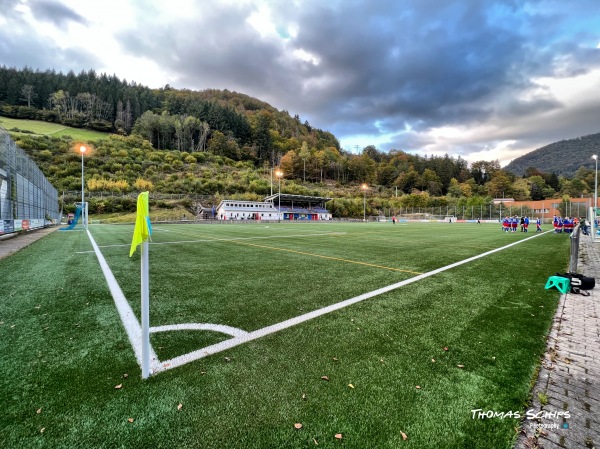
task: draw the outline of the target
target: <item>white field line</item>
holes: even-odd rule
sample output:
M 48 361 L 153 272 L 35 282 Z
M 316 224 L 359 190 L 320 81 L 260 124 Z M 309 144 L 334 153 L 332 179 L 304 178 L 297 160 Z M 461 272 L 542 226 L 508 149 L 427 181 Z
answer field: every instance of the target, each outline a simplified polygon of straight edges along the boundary
M 249 237 L 209 239 L 188 240 L 165 242 L 149 242 L 150 246 L 159 245 L 185 244 L 194 243 L 228 242 L 252 240 L 271 239 L 296 238 L 301 237 L 327 236 L 344 235 L 348 233 L 344 232 L 332 232 L 330 233 L 321 233 L 301 235 L 270 236 L 254 237 Z M 129 247 L 130 247 L 130 244 L 115 244 L 113 245 L 106 245 L 98 246 L 98 248 Z M 91 253 L 94 251 L 80 251 L 75 254 L 82 254 Z
M 151 333 L 168 331 L 189 330 L 206 330 L 218 332 L 233 336 L 234 337 L 244 337 L 249 333 L 240 329 L 225 325 L 206 323 L 181 323 L 183 324 L 165 325 L 153 327 L 149 328 Z
M 133 347 L 138 364 L 141 366 L 142 356 L 142 337 L 141 326 L 123 293 L 107 263 L 89 230 L 86 230 L 111 293 L 132 347 Z M 150 345 L 151 373 L 158 367 L 159 360 L 154 350 Z
M 154 371 L 155 373 L 178 367 L 188 363 L 223 351 L 297 325 L 307 321 L 346 307 L 351 305 L 396 289 L 412 283 L 490 255 L 553 231 L 546 231 L 496 249 L 463 260 L 385 287 L 325 307 L 248 333 L 244 335 L 227 340 L 162 362 Z

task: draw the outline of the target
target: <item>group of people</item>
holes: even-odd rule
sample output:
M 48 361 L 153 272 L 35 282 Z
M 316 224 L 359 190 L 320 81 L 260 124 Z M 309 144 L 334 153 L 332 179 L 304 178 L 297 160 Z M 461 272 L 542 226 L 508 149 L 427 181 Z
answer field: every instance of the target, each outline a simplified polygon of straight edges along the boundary
M 505 232 L 516 232 L 520 224 L 520 231 L 527 233 L 529 228 L 530 220 L 529 216 L 524 216 L 520 218 L 516 215 L 512 216 L 505 216 L 502 222 L 502 230 Z M 536 232 L 542 232 L 541 221 L 539 217 L 536 220 Z
M 553 218 L 553 224 L 555 233 L 572 233 L 575 227 L 580 222 L 582 233 L 585 235 L 589 235 L 589 224 L 585 218 L 578 219 L 577 217 L 564 217 L 564 218 L 555 215 Z

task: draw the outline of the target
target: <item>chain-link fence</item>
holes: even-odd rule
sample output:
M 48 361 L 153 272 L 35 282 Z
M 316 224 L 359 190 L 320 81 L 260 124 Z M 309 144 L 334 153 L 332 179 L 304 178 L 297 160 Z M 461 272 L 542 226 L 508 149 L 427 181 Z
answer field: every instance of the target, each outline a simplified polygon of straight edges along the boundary
M 0 127 L 0 221 L 3 225 L 0 233 L 7 233 L 25 229 L 44 226 L 49 220 L 60 221 L 58 194 L 57 190 L 53 187 L 37 166 L 26 154 L 23 150 L 18 147 L 4 128 Z

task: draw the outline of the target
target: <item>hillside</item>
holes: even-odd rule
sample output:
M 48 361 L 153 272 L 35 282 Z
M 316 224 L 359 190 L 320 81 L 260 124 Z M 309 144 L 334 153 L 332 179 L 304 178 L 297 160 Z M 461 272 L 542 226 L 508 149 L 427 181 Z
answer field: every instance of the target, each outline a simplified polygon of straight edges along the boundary
M 594 154 L 600 154 L 600 133 L 597 133 L 584 136 L 552 143 L 524 155 L 510 162 L 504 169 L 518 176 L 522 176 L 528 168 L 533 167 L 544 173 L 553 173 L 569 178 L 573 177 L 578 169 L 582 166 L 595 170 L 595 163 L 591 156 Z

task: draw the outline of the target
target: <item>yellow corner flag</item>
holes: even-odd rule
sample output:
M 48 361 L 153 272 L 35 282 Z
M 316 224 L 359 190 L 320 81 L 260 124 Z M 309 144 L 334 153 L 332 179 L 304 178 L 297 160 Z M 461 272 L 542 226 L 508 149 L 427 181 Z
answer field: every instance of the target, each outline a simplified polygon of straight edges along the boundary
M 137 202 L 137 213 L 135 226 L 130 251 L 130 257 L 135 253 L 137 246 L 148 239 L 152 233 L 152 229 L 149 217 L 149 192 L 143 192 L 139 194 Z

